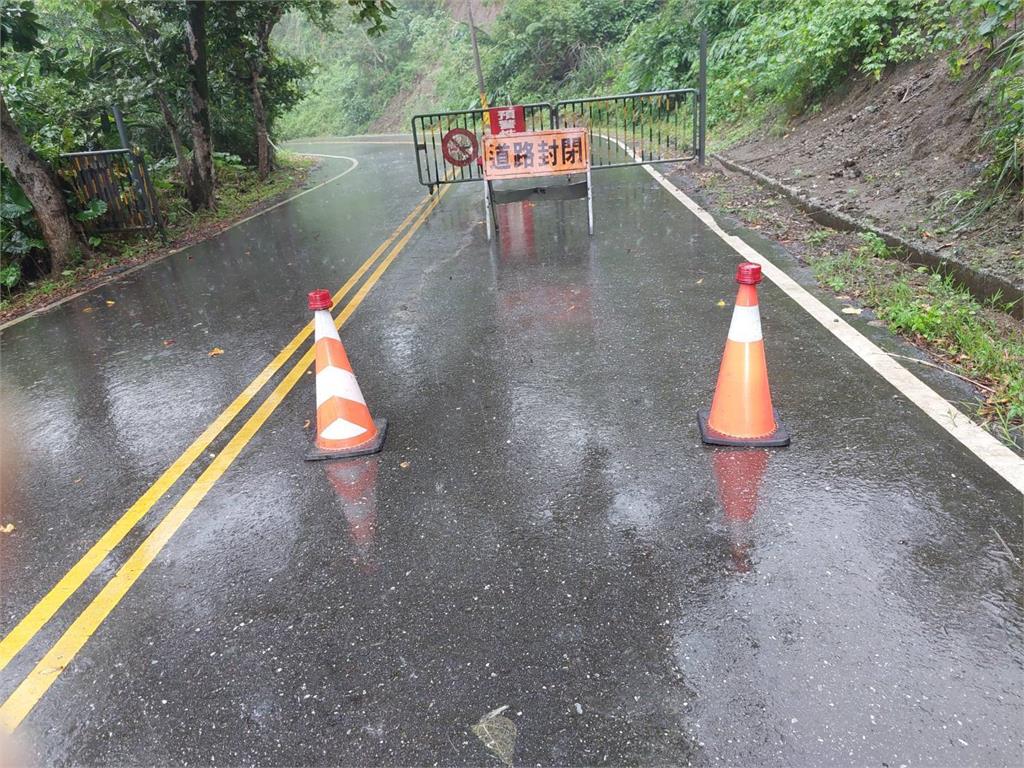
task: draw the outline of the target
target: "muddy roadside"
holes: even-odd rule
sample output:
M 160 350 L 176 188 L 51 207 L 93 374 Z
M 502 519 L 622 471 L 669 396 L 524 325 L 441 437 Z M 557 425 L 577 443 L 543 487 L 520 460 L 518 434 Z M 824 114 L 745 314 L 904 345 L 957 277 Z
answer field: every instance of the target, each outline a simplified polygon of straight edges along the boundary
M 767 129 L 719 152 L 724 159 L 760 174 L 800 198 L 851 221 L 861 222 L 902 238 L 908 246 L 935 255 L 925 263 L 948 262 L 955 268 L 950 270 L 982 300 L 999 293 L 1006 300 L 1024 293 L 1024 202 L 1011 194 L 993 200 L 982 177 L 988 155 L 979 139 L 985 129 L 984 71 L 969 71 L 959 78 L 952 77 L 945 59 L 937 58 L 893 68 L 880 79 L 858 78 L 805 115 L 775 129 Z

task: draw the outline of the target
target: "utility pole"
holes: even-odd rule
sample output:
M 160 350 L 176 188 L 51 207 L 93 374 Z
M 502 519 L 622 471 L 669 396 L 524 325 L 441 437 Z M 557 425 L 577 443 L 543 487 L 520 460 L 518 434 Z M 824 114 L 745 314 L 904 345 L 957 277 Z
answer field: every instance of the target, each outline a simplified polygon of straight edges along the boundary
M 467 10 L 469 27 L 474 58 L 475 67 L 481 106 L 482 109 L 487 110 L 488 106 L 479 52 L 475 25 L 472 12 L 471 0 L 467 0 Z
M 122 111 L 116 103 L 111 105 L 111 110 L 114 117 L 122 148 L 127 149 L 131 149 Z

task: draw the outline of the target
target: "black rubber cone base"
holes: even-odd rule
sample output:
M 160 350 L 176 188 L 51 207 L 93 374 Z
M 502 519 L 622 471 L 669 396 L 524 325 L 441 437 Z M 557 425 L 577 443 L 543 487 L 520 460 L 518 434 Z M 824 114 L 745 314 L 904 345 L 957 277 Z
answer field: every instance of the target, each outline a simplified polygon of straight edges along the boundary
M 781 422 L 777 412 L 773 408 L 773 413 L 777 427 L 775 432 L 767 436 L 758 438 L 738 438 L 722 434 L 710 428 L 708 424 L 709 410 L 698 411 L 698 424 L 702 441 L 706 444 L 713 445 L 739 447 L 778 447 L 790 445 L 791 439 L 789 432 Z
M 376 437 L 371 441 L 345 450 L 331 451 L 322 450 L 316 446 L 314 437 L 314 444 L 304 457 L 308 461 L 325 460 L 349 458 L 373 454 L 382 450 L 388 423 L 386 419 L 373 419 L 378 431 Z

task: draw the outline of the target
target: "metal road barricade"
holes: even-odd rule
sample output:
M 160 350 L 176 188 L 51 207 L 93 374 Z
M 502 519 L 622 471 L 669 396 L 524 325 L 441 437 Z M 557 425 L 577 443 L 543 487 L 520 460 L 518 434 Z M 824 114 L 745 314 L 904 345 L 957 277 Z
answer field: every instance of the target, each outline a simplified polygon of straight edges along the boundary
M 432 190 L 441 184 L 483 180 L 487 233 L 490 240 L 492 220 L 497 227 L 494 206 L 542 195 L 550 199 L 587 199 L 589 230 L 593 232 L 591 171 L 635 165 L 696 160 L 703 163 L 705 101 L 701 89 L 681 89 L 570 99 L 551 104 L 542 103 L 416 115 L 412 124 L 419 182 Z M 565 176 L 565 183 L 525 188 L 521 185 L 498 190 L 493 184 L 507 180 L 521 180 L 541 176 Z M 563 142 L 569 143 L 572 163 L 564 163 Z M 570 147 L 576 141 L 585 153 L 579 159 Z M 572 175 L 585 175 L 585 181 L 573 182 Z
M 699 159 L 700 91 L 687 88 L 673 90 L 571 99 L 552 104 L 541 103 L 522 105 L 524 131 L 534 131 L 575 127 L 587 128 L 590 140 L 591 167 L 595 170 L 641 164 L 688 161 Z M 477 109 L 416 115 L 412 123 L 419 182 L 432 189 L 439 184 L 482 180 L 483 176 L 480 160 L 484 136 L 492 133 L 485 118 L 490 110 Z
M 586 127 L 590 135 L 591 167 L 595 170 L 628 165 L 686 161 L 696 159 L 698 151 L 699 93 L 695 88 L 604 96 L 559 101 L 553 108 L 558 127 Z
M 156 194 L 141 155 L 132 149 L 120 149 L 69 153 L 60 155 L 60 173 L 70 186 L 79 203 L 85 208 L 93 198 L 106 202 L 107 212 L 84 224 L 88 230 L 97 232 L 155 228 L 163 230 Z

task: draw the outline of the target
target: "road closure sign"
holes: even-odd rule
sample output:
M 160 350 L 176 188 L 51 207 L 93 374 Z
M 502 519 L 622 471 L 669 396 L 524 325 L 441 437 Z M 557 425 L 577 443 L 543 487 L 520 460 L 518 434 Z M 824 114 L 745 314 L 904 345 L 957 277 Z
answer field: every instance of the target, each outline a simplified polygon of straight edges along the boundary
M 586 128 L 569 128 L 555 130 L 505 134 L 498 136 L 483 136 L 483 173 L 486 180 L 511 179 L 587 172 L 589 165 L 589 148 Z

